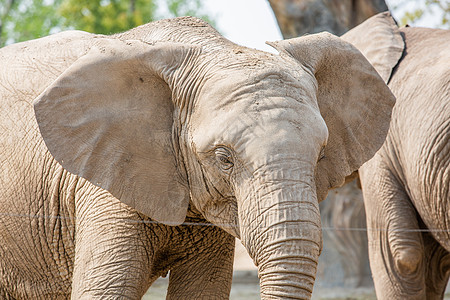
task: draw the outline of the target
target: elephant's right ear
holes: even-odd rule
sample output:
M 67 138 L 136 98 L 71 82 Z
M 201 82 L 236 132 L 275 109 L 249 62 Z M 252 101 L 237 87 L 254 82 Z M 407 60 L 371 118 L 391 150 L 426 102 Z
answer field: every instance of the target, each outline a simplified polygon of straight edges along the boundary
M 172 130 L 174 118 L 174 105 L 172 101 L 172 91 L 167 82 L 173 83 L 174 74 L 187 67 L 190 61 L 199 54 L 200 48 L 189 45 L 162 43 L 151 45 L 138 41 L 124 41 L 109 39 L 99 39 L 94 47 L 84 56 L 80 58 L 55 80 L 34 102 L 35 113 L 42 136 L 49 150 L 56 160 L 67 170 L 108 191 L 119 200 L 155 220 L 170 225 L 178 225 L 184 221 L 189 203 L 189 192 L 182 172 L 178 167 L 178 152 L 172 139 Z
M 397 64 L 402 56 L 405 46 L 403 38 L 395 21 L 389 12 L 385 12 L 376 15 L 370 18 L 361 24 L 341 36 L 342 39 L 354 45 L 367 59 L 374 67 L 386 83 L 388 83 L 393 69 Z

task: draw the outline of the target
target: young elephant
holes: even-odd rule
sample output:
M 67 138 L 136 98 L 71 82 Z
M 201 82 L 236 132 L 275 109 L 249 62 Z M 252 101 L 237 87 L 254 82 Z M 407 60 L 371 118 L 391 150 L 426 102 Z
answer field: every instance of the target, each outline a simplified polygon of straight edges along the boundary
M 450 168 L 450 31 L 446 30 L 419 28 L 398 28 L 395 22 L 387 12 L 371 18 L 341 37 L 360 49 L 377 69 L 397 98 L 397 102 L 393 110 L 391 126 L 385 143 L 375 156 L 360 169 L 361 179 L 367 218 L 370 263 L 374 279 L 378 299 L 442 299 L 450 274 L 450 196 L 449 192 Z
M 259 269 L 262 299 L 287 298 L 307 299 L 311 296 L 321 244 L 321 231 L 318 202 L 326 196 L 328 189 L 340 185 L 381 147 L 387 132 L 394 97 L 378 74 L 356 48 L 336 37 L 325 33 L 272 44 L 281 52 L 276 55 L 242 47 L 228 41 L 207 24 L 195 18 L 178 18 L 155 22 L 112 37 L 72 31 L 6 47 L 0 50 L 1 69 L 0 154 L 0 295 L 7 298 L 137 299 L 141 297 L 154 280 L 170 272 L 168 299 L 227 299 L 231 285 L 234 237 L 240 238 Z

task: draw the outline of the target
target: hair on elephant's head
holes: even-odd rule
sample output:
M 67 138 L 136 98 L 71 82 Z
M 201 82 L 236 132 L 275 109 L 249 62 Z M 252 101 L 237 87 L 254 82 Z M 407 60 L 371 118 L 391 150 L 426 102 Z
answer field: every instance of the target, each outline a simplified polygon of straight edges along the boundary
M 281 296 L 310 297 L 321 247 L 321 232 L 318 202 L 324 199 L 329 189 L 343 184 L 343 180 L 374 154 L 383 142 L 388 128 L 394 97 L 373 68 L 353 46 L 328 33 L 316 34 L 270 44 L 281 53 L 277 55 L 238 46 L 225 39 L 207 24 L 195 19 L 184 18 L 153 23 L 144 35 L 145 27 L 115 38 L 96 38 L 90 51 L 80 58 L 55 80 L 35 101 L 35 112 L 42 135 L 52 155 L 68 170 L 107 190 L 118 199 L 155 220 L 170 225 L 180 225 L 185 219 L 189 203 L 208 220 L 240 238 L 259 268 L 262 296 Z M 136 40 L 121 40 L 131 37 Z

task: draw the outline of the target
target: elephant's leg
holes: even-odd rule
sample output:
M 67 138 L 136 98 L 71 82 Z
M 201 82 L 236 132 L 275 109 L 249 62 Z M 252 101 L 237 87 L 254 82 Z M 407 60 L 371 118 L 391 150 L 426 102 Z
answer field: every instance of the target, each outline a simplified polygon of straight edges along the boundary
M 445 290 L 446 289 L 450 274 L 450 253 L 437 242 L 430 233 L 426 232 L 423 235 L 425 249 L 426 273 L 426 280 L 427 292 L 426 299 L 443 299 Z
M 405 191 L 397 179 L 383 163 L 375 159 L 364 165 L 360 172 L 365 205 L 368 234 L 370 264 L 378 297 L 384 296 L 388 299 L 426 299 L 425 275 L 424 246 L 417 217 L 417 213 Z
M 184 226 L 184 234 L 188 234 L 190 239 L 188 247 L 185 250 L 185 258 L 182 263 L 172 268 L 170 272 L 167 299 L 229 299 L 229 295 L 231 287 L 233 265 L 234 249 L 234 237 L 217 227 L 207 226 L 208 227 L 194 226 Z
M 72 299 L 140 299 L 146 291 L 154 278 L 150 278 L 149 256 L 147 239 L 144 235 L 143 225 L 138 214 L 105 192 L 100 192 L 95 187 L 91 187 L 76 203 L 75 259 L 72 289 Z

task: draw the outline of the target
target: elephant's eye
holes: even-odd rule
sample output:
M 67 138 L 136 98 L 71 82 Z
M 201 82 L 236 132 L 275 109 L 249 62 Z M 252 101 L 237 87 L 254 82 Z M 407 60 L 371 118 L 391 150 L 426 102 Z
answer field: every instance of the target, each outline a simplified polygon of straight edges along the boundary
M 215 149 L 215 153 L 216 159 L 219 163 L 221 168 L 224 170 L 228 170 L 232 168 L 234 164 L 233 161 L 232 155 L 231 155 L 230 151 L 224 148 L 220 147 L 220 148 Z

